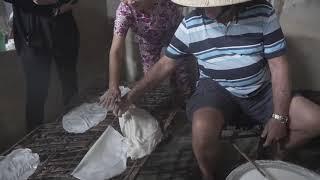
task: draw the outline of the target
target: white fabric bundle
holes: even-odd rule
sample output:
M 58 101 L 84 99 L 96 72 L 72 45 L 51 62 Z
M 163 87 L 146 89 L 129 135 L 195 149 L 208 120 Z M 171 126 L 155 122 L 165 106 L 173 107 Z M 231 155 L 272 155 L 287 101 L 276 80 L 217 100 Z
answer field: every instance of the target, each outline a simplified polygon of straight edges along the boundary
M 91 104 L 85 103 L 68 113 L 64 116 L 62 121 L 63 125 L 63 128 L 67 131 L 71 133 L 83 133 L 87 131 L 89 129 L 95 126 L 105 119 L 107 114 L 107 110 L 101 106 L 96 103 Z
M 89 180 L 93 179 L 98 180 L 102 180 L 111 178 L 120 174 L 126 169 L 126 163 L 128 156 L 132 159 L 138 159 L 150 154 L 156 147 L 162 138 L 162 133 L 158 123 L 154 117 L 144 110 L 132 106 L 119 120 L 120 126 L 124 136 L 121 135 L 112 127 L 110 125 L 88 152 L 77 167 L 72 174 L 75 177 L 81 180 Z
M 149 113 L 142 109 L 135 107 L 131 107 L 119 120 L 120 127 L 123 134 L 127 139 L 129 144 L 129 147 L 127 156 L 134 160 L 141 158 L 152 153 L 152 151 L 156 148 L 157 144 L 161 141 L 162 137 L 162 133 L 159 125 L 156 119 Z
M 121 92 L 121 97 L 122 97 L 128 93 L 131 89 L 127 87 L 121 86 L 119 86 L 119 88 Z
M 1 157 L 0 164 L 0 179 L 3 180 L 25 180 L 29 178 L 35 171 L 37 169 L 39 162 L 40 164 L 39 155 L 35 153 L 34 153 L 29 149 L 19 149 L 12 151 L 10 154 L 5 157 Z
M 109 126 L 92 147 L 85 156 L 77 167 L 73 172 L 72 175 L 77 178 L 81 180 L 103 180 L 111 178 L 118 175 L 122 173 L 126 168 L 128 145 L 125 138 L 111 126 Z
M 108 110 L 96 103 L 88 104 L 90 103 L 85 103 L 78 107 L 77 107 L 70 112 L 65 115 L 62 120 L 63 127 L 67 132 L 72 133 L 83 133 L 90 129 L 91 128 L 97 125 L 106 118 L 108 111 Z M 120 86 L 119 88 L 121 92 L 121 96 L 123 96 L 128 93 L 130 89 L 126 87 Z

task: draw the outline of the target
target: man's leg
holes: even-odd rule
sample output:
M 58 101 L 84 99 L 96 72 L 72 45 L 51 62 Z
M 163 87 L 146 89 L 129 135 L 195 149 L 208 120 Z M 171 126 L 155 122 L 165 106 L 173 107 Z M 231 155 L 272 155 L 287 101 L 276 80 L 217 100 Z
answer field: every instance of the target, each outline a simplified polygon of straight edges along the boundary
M 194 152 L 200 168 L 202 172 L 204 179 L 209 180 L 214 180 L 214 170 L 216 166 L 216 161 L 218 156 L 219 146 L 219 138 L 224 122 L 223 113 L 215 108 L 206 107 L 199 109 L 193 113 L 192 128 L 192 144 Z
M 47 55 L 43 55 L 35 54 L 33 50 L 29 48 L 25 47 L 22 52 L 20 56 L 25 74 L 26 80 L 26 123 L 28 132 L 32 130 L 42 123 L 44 119 L 44 111 L 45 111 L 44 107 L 48 92 L 49 81 L 50 71 L 50 67 L 51 57 Z
M 305 98 L 301 96 L 295 96 L 292 100 L 290 107 L 290 119 L 289 130 L 290 128 L 289 138 L 288 142 L 286 144 L 286 148 L 293 148 L 297 146 L 302 145 L 308 141 L 309 140 L 315 137 L 320 135 L 320 106 Z
M 217 155 L 219 152 L 219 137 L 223 127 L 224 122 L 229 122 L 233 119 L 236 119 L 241 111 L 239 106 L 234 100 L 229 92 L 221 87 L 218 83 L 212 80 L 208 79 L 203 79 L 198 81 L 199 82 L 195 92 L 190 99 L 187 104 L 187 111 L 188 119 L 192 120 L 192 143 L 194 152 L 200 168 L 205 179 L 210 180 L 214 179 L 215 164 L 217 159 Z

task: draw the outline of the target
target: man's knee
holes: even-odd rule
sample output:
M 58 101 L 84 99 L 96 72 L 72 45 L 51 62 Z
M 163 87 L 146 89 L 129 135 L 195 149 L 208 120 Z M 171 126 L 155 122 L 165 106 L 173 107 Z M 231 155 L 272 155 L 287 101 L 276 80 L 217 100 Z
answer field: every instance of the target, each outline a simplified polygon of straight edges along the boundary
M 192 130 L 194 138 L 200 141 L 199 143 L 202 142 L 211 141 L 218 138 L 219 136 L 224 123 L 224 120 L 222 112 L 216 109 L 212 108 L 202 108 L 194 112 L 193 117 L 192 126 Z
M 304 119 L 304 120 L 309 122 L 317 120 L 315 121 L 318 121 L 313 123 L 319 123 L 320 110 L 320 106 L 316 104 L 310 100 L 304 97 L 300 96 L 294 96 L 291 101 L 290 110 L 290 118 L 295 119 L 300 119 L 298 120 Z
M 194 125 L 200 128 L 205 128 L 209 125 L 217 125 L 217 127 L 221 126 L 224 122 L 224 118 L 223 113 L 219 110 L 214 108 L 208 107 L 204 107 L 206 108 L 201 108 L 197 110 L 193 113 L 193 121 L 192 119 L 193 125 Z

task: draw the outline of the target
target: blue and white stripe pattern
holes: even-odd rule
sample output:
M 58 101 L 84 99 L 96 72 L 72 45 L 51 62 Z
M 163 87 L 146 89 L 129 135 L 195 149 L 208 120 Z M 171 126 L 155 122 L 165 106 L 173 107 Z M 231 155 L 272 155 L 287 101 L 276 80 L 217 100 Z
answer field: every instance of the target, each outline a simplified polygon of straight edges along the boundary
M 200 78 L 211 78 L 227 89 L 231 93 L 239 97 L 249 97 L 254 94 L 265 85 L 269 83 L 271 78 L 267 60 L 283 55 L 286 50 L 286 43 L 276 14 L 272 6 L 267 1 L 252 1 L 248 3 L 245 10 L 239 14 L 238 22 L 234 22 L 227 26 L 207 17 L 202 9 L 197 9 L 184 18 L 170 44 L 166 50 L 166 56 L 173 59 L 178 59 L 192 54 L 197 58 L 200 72 Z

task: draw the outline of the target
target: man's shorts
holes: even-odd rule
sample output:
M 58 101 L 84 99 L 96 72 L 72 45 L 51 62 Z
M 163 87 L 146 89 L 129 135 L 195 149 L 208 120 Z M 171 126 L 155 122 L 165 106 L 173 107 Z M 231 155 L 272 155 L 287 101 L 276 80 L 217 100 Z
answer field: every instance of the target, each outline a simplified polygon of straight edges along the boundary
M 195 92 L 190 99 L 187 104 L 187 115 L 189 120 L 192 120 L 193 113 L 201 108 L 210 107 L 219 110 L 223 113 L 225 122 L 230 123 L 236 123 L 244 118 L 255 124 L 264 124 L 271 118 L 273 111 L 272 87 L 270 83 L 266 85 L 255 95 L 248 98 L 241 98 L 233 95 L 228 91 L 216 82 L 210 79 L 203 79 L 198 82 L 197 88 Z

